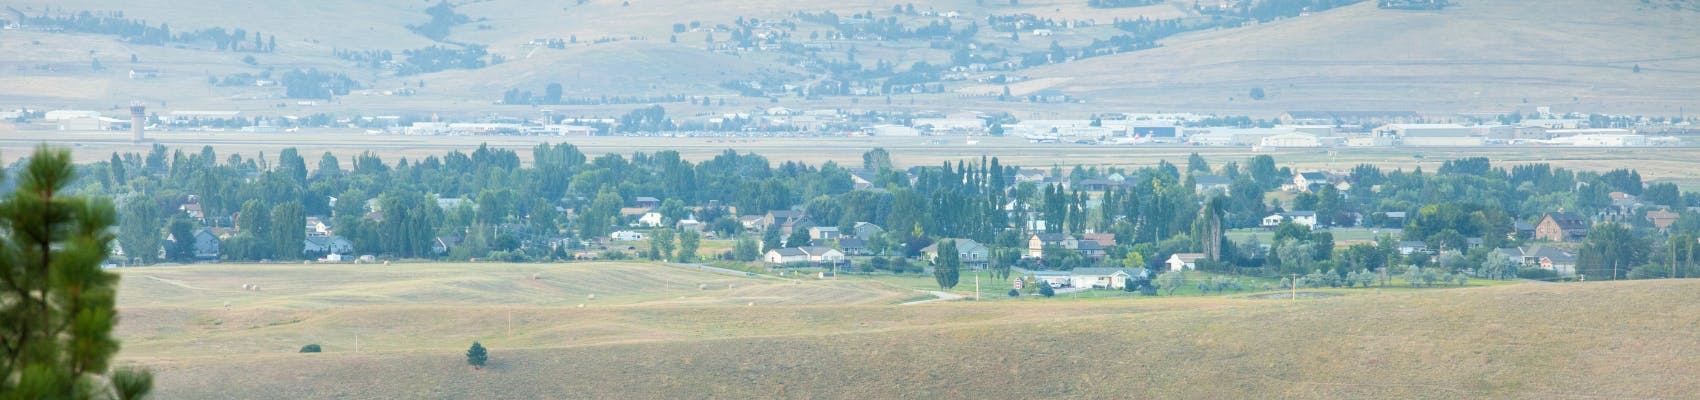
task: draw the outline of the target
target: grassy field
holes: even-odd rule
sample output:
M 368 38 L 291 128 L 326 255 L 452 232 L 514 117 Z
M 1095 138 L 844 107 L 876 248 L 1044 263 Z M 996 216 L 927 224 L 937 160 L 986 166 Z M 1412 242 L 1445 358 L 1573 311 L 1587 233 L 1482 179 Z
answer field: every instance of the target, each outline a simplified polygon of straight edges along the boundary
M 121 364 L 138 363 L 156 370 L 158 395 L 167 398 L 961 398 L 973 397 L 1166 398 L 1463 398 L 1680 397 L 1700 390 L 1688 366 L 1700 349 L 1700 280 L 1559 284 L 1512 284 L 1476 280 L 1470 288 L 1319 290 L 1342 295 L 1312 300 L 1258 299 L 1243 295 L 1142 298 L 1042 299 L 891 306 L 931 280 L 917 275 L 799 282 L 708 274 L 688 269 L 631 263 L 555 265 L 415 264 L 376 266 L 219 265 L 125 269 L 123 273 Z M 465 367 L 462 351 L 474 339 L 490 347 L 491 363 L 484 371 Z M 739 286 L 735 289 L 669 289 L 660 281 Z M 794 300 L 748 305 L 753 291 Z M 300 354 L 294 351 L 308 342 L 322 345 L 324 354 Z M 260 292 L 240 290 L 241 283 L 260 283 Z

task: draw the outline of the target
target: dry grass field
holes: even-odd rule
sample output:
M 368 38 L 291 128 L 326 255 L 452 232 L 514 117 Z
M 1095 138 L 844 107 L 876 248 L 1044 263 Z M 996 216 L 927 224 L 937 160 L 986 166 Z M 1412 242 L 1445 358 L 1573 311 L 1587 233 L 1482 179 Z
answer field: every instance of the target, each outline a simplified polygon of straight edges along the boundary
M 882 283 L 848 278 L 834 285 L 733 277 L 645 264 L 598 263 L 561 265 L 415 264 L 344 266 L 228 265 L 123 269 L 121 363 L 139 363 L 155 369 L 159 395 L 165 398 L 1124 398 L 1673 398 L 1700 391 L 1691 363 L 1700 350 L 1700 280 L 1572 284 L 1526 284 L 1413 291 L 1358 290 L 1346 296 L 1311 300 L 1258 300 L 1238 296 L 1000 302 L 954 302 L 909 306 L 878 305 L 877 300 L 909 296 Z M 464 365 L 463 349 L 475 339 L 492 349 L 490 367 L 478 371 Z M 656 281 L 738 283 L 739 289 L 671 290 Z M 325 353 L 301 355 L 294 350 L 307 343 L 321 344 Z M 764 295 L 789 298 L 791 302 L 743 302 Z M 262 292 L 241 291 L 242 282 L 260 282 Z M 595 301 L 584 300 L 588 291 L 602 292 Z

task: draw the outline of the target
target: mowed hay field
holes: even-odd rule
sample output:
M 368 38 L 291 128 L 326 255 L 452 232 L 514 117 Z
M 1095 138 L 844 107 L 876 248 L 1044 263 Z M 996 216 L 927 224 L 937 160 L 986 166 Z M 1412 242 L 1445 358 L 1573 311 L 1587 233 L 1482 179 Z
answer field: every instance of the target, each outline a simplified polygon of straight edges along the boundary
M 1199 297 L 1082 301 L 1058 299 L 990 303 L 952 302 L 907 306 L 885 305 L 893 298 L 913 295 L 850 277 L 835 283 L 732 277 L 658 265 L 601 263 L 556 265 L 230 266 L 140 268 L 124 270 L 120 362 L 152 367 L 161 398 L 1117 398 L 1141 397 L 1176 398 L 1672 398 L 1700 392 L 1692 360 L 1700 354 L 1700 280 L 1570 284 L 1532 284 L 1412 291 L 1361 291 L 1341 297 L 1300 301 Z M 739 280 L 739 288 L 689 295 L 714 301 L 683 301 L 660 285 L 618 283 L 568 287 L 554 279 L 601 278 L 600 271 L 621 269 L 652 278 Z M 490 347 L 490 366 L 476 371 L 465 365 L 463 351 L 475 339 Z M 749 305 L 738 290 L 763 291 L 797 300 Z M 527 279 L 538 271 L 560 293 L 500 283 Z M 325 353 L 300 355 L 295 350 L 307 342 L 321 344 Z M 350 301 L 329 293 L 344 291 L 369 292 L 362 301 Z M 575 290 L 610 291 L 589 302 Z M 261 292 L 240 291 L 245 280 L 260 281 Z M 400 293 L 445 292 L 437 297 Z M 303 289 L 287 287 L 298 276 Z
M 514 329 L 513 343 L 542 346 L 681 337 L 694 334 L 663 326 L 695 317 L 668 311 L 683 307 L 889 303 L 913 295 L 910 291 L 873 282 L 795 281 L 716 274 L 684 268 L 640 263 L 508 264 L 399 264 L 390 265 L 252 265 L 236 264 L 122 269 L 120 336 L 125 338 L 125 357 L 232 356 L 292 352 L 309 343 L 319 343 L 329 351 L 353 351 L 355 335 L 363 337 L 362 351 L 400 351 L 433 346 L 462 346 L 486 337 L 486 329 L 501 327 L 506 335 L 510 316 Z M 643 314 L 610 310 L 643 307 Z M 243 285 L 258 285 L 259 291 L 244 290 Z

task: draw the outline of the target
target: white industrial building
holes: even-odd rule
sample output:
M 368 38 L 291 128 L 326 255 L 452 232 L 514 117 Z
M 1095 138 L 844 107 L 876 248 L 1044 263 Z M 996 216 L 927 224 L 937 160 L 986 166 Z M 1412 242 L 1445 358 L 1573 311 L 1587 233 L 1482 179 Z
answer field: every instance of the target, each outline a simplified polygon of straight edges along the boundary
M 1585 134 L 1556 139 L 1553 141 L 1562 143 L 1567 142 L 1572 145 L 1576 146 L 1593 147 L 1635 147 L 1646 146 L 1650 143 L 1645 135 L 1621 134 Z
M 1287 148 L 1322 147 L 1324 143 L 1315 135 L 1306 133 L 1292 132 L 1263 137 L 1260 141 L 1260 147 Z
M 912 137 L 921 135 L 920 131 L 912 127 L 897 125 L 878 125 L 870 128 L 868 133 L 874 136 L 901 136 Z
M 1376 134 L 1384 136 L 1393 136 L 1402 138 L 1419 137 L 1466 137 L 1474 135 L 1474 130 L 1470 127 L 1454 124 L 1388 124 L 1374 130 Z

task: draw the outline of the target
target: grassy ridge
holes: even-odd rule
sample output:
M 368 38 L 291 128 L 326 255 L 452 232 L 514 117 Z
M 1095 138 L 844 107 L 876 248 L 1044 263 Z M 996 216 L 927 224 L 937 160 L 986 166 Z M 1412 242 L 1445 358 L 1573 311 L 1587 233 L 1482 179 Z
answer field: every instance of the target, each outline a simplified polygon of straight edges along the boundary
M 395 113 L 427 111 L 471 115 L 530 112 L 518 107 L 492 105 L 509 88 L 540 91 L 551 82 L 563 83 L 567 97 L 615 95 L 734 95 L 718 86 L 721 82 L 803 74 L 795 56 L 754 52 L 734 56 L 705 52 L 705 32 L 685 32 L 671 43 L 672 24 L 698 21 L 713 26 L 740 18 L 779 19 L 795 11 L 853 13 L 890 10 L 892 3 L 862 0 L 843 2 L 761 0 L 753 2 L 605 1 L 565 4 L 465 3 L 456 10 L 480 20 L 454 28 L 449 40 L 484 44 L 506 64 L 397 78 L 332 57 L 333 50 L 410 49 L 436 44 L 404 27 L 424 22 L 429 2 L 385 0 L 353 4 L 315 0 L 278 4 L 236 0 L 183 8 L 170 1 L 26 0 L 15 5 L 32 16 L 44 9 L 123 11 L 127 17 L 169 23 L 177 33 L 219 26 L 278 35 L 279 53 L 254 54 L 129 45 L 110 36 L 13 31 L 0 49 L 16 56 L 0 63 L 16 73 L 0 75 L 0 93 L 18 101 L 88 108 L 121 105 L 133 99 L 185 109 L 240 109 L 250 112 L 307 114 L 327 111 Z M 1161 40 L 1161 48 L 1016 71 L 1031 80 L 1009 85 L 1017 95 L 1052 88 L 1087 99 L 1088 104 L 1041 106 L 1045 111 L 1081 115 L 1109 111 L 1191 111 L 1272 116 L 1291 109 L 1410 109 L 1442 115 L 1458 112 L 1501 112 L 1549 104 L 1567 110 L 1673 115 L 1699 106 L 1690 94 L 1699 89 L 1700 57 L 1691 30 L 1700 13 L 1633 2 L 1556 1 L 1539 8 L 1514 0 L 1479 0 L 1432 12 L 1380 10 L 1370 2 L 1291 19 L 1233 29 L 1189 33 Z M 1078 1 L 971 2 L 957 0 L 922 4 L 920 9 L 959 10 L 968 15 L 956 24 L 984 23 L 986 16 L 1025 13 L 1059 21 L 1092 20 L 1099 25 L 1011 42 L 1002 33 L 982 28 L 979 41 L 1018 53 L 1046 48 L 1052 39 L 1072 48 L 1118 33 L 1108 25 L 1112 19 L 1172 18 L 1190 15 L 1194 2 L 1179 1 L 1139 8 L 1093 9 Z M 343 72 L 377 90 L 418 89 L 415 97 L 353 94 L 312 108 L 279 104 L 276 88 L 208 87 L 205 78 L 240 72 L 258 73 L 265 68 L 307 68 Z M 916 109 L 1012 110 L 1022 117 L 1034 112 L 1032 104 L 997 102 L 979 95 L 1003 90 L 1001 84 L 947 83 L 949 93 L 905 96 Z M 861 42 L 861 62 L 942 62 L 945 53 L 915 42 Z M 859 108 L 850 98 L 785 99 L 786 107 Z M 610 115 L 630 110 L 633 105 L 556 108 L 577 115 Z M 565 50 L 536 50 L 524 44 L 536 38 L 579 38 Z M 130 54 L 139 55 L 137 67 L 163 70 L 160 80 L 129 80 Z M 765 100 L 730 98 L 733 107 L 768 108 Z M 726 112 L 672 104 L 674 114 Z M 1245 98 L 1252 87 L 1264 88 L 1270 98 L 1257 102 Z M 102 60 L 107 71 L 89 71 L 90 58 Z M 246 55 L 256 56 L 259 67 L 242 63 Z M 797 36 L 827 28 L 808 25 Z

